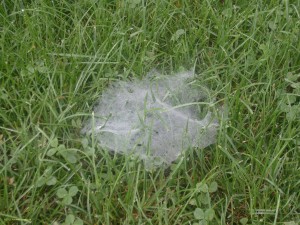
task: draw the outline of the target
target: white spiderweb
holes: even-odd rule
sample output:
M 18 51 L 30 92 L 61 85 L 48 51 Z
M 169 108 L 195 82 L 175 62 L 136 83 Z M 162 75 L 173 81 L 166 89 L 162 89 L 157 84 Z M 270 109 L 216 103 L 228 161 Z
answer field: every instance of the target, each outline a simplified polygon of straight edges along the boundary
M 209 110 L 205 111 L 207 105 L 212 103 L 207 93 L 197 85 L 189 81 L 193 76 L 193 72 L 183 72 L 174 75 L 166 76 L 149 76 L 142 80 L 136 80 L 129 82 L 118 82 L 108 88 L 103 93 L 94 109 L 94 113 L 95 117 L 87 122 L 82 129 L 82 133 L 87 134 L 94 134 L 102 147 L 111 151 L 127 154 L 133 154 L 145 161 L 146 167 L 150 168 L 164 164 L 168 164 L 177 159 L 182 152 L 190 147 L 194 147 L 203 148 L 215 142 L 217 133 L 218 123 Z M 204 111 L 206 115 L 202 116 Z

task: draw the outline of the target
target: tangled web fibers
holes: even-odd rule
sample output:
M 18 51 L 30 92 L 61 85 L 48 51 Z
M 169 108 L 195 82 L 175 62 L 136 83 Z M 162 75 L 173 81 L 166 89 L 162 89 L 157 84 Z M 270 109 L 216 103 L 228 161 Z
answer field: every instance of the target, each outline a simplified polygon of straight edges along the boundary
M 164 164 L 167 165 L 178 158 L 181 153 L 190 147 L 194 147 L 203 148 L 215 142 L 218 126 L 218 122 L 210 110 L 208 106 L 213 103 L 209 96 L 208 90 L 194 81 L 192 72 L 183 72 L 173 75 L 165 76 L 157 74 L 152 74 L 141 80 L 135 80 L 126 82 L 122 81 L 113 84 L 104 91 L 94 109 L 94 117 L 87 121 L 82 130 L 82 134 L 93 134 L 96 138 L 102 148 L 119 153 L 135 155 L 144 161 L 146 168 L 153 168 Z

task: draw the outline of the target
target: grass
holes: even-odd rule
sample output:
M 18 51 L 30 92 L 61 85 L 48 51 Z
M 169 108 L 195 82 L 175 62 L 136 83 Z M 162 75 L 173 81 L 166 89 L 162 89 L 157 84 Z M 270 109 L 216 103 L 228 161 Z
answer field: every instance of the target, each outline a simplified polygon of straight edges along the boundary
M 43 0 L 21 1 L 2 1 L 0 10 L 0 224 L 195 224 L 206 221 L 210 224 L 300 224 L 300 126 L 299 122 L 300 24 L 300 0 L 264 1 L 211 1 L 121 0 L 47 1 Z M 162 169 L 151 173 L 144 170 L 143 164 L 119 155 L 114 156 L 84 141 L 80 134 L 81 123 L 89 117 L 94 103 L 108 83 L 133 77 L 141 77 L 154 68 L 167 73 L 178 70 L 182 67 L 195 69 L 198 79 L 212 89 L 219 103 L 228 106 L 228 120 L 222 121 L 217 143 L 209 148 L 189 150 L 184 158 L 173 164 L 168 173 Z

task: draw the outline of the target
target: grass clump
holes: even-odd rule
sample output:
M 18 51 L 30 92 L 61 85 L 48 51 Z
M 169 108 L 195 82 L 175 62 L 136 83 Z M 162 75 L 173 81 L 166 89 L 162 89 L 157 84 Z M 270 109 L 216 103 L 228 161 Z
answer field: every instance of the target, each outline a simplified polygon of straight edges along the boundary
M 0 10 L 0 224 L 191 224 L 196 223 L 223 224 L 299 224 L 300 155 L 299 118 L 300 29 L 299 16 L 300 2 L 296 0 L 284 1 L 155 1 L 131 0 L 101 1 L 87 0 L 74 3 L 67 1 L 3 1 Z M 219 103 L 228 106 L 228 120 L 222 122 L 217 144 L 205 150 L 191 149 L 184 158 L 174 163 L 168 172 L 161 170 L 150 173 L 145 171 L 142 164 L 124 156 L 112 155 L 83 139 L 80 134 L 81 124 L 89 115 L 93 104 L 107 85 L 115 80 L 141 77 L 154 68 L 167 72 L 176 71 L 181 67 L 194 68 L 199 77 L 199 82 L 203 82 L 215 91 L 215 96 Z M 213 192 L 207 191 L 205 187 L 217 183 L 217 189 Z

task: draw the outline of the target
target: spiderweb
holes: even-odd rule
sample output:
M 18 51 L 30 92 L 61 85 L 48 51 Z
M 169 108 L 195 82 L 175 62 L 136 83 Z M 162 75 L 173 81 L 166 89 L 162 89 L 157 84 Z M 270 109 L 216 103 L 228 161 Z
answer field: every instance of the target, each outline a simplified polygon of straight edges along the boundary
M 147 168 L 151 168 L 165 164 L 169 164 L 178 158 L 182 152 L 191 147 L 203 148 L 214 143 L 216 139 L 218 126 L 218 122 L 208 106 L 212 105 L 214 100 L 210 98 L 208 89 L 193 81 L 193 72 L 183 72 L 173 75 L 165 76 L 156 74 L 152 74 L 141 80 L 135 80 L 126 82 L 122 81 L 113 84 L 104 91 L 98 101 L 94 109 L 94 117 L 86 122 L 82 130 L 82 134 L 93 134 L 96 138 L 102 148 L 119 153 L 135 155 L 144 161 Z

